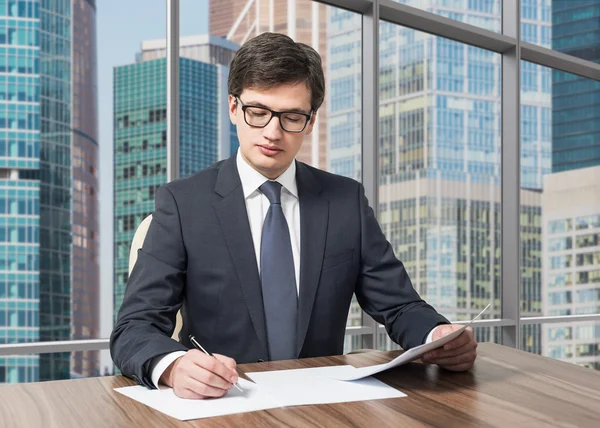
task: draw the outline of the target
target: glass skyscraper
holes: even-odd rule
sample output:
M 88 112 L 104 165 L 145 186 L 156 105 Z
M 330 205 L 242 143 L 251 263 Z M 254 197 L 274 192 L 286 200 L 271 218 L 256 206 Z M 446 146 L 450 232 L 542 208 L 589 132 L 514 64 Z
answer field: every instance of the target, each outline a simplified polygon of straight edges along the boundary
M 128 276 L 129 250 L 135 231 L 144 218 L 153 212 L 156 189 L 167 182 L 166 169 L 167 156 L 166 151 L 166 76 L 165 41 L 143 42 L 141 53 L 136 63 L 114 68 L 114 158 L 115 166 L 114 189 L 114 263 L 115 279 L 114 306 L 116 315 L 122 302 Z M 182 41 L 180 64 L 180 176 L 184 177 L 209 166 L 237 149 L 237 138 L 229 119 L 227 107 L 227 81 L 229 68 L 219 64 L 232 56 L 226 52 L 237 50 L 237 45 L 220 39 L 196 36 Z M 194 60 L 183 56 L 202 57 L 220 51 L 219 55 L 213 56 L 215 64 Z M 212 49 L 216 46 L 223 49 Z
M 552 158 L 552 171 L 558 172 L 600 165 L 600 81 L 586 78 L 558 71 L 553 71 L 552 80 L 552 131 L 553 135 Z M 552 5 L 552 49 L 587 60 L 600 63 L 600 2 L 585 0 L 553 0 Z
M 78 68 L 83 64 L 92 69 L 96 66 L 95 49 L 81 49 L 81 44 L 95 43 L 95 2 L 91 0 L 56 0 L 52 1 L 0 1 L 0 277 L 0 342 L 5 343 L 57 340 L 69 340 L 72 336 L 91 337 L 97 334 L 98 322 L 92 313 L 81 319 L 74 318 L 74 308 L 94 307 L 98 300 L 93 298 L 83 302 L 75 290 L 97 293 L 98 281 L 97 274 L 96 167 L 89 167 L 84 174 L 77 170 L 79 164 L 73 160 L 73 151 L 86 150 L 85 167 L 96 165 L 97 131 L 95 126 L 86 126 L 80 121 L 96 122 L 95 74 Z M 0 382 L 21 382 L 68 378 L 72 375 L 89 375 L 96 371 L 97 359 L 93 353 L 79 354 L 80 365 L 72 364 L 71 353 L 0 357 Z M 74 213 L 75 185 L 86 180 L 88 197 L 79 201 L 79 212 L 85 212 L 85 220 Z M 74 20 L 86 15 L 89 25 L 82 33 L 88 34 L 73 44 Z M 82 92 L 73 86 L 80 81 L 94 88 L 77 114 L 73 114 L 73 106 L 81 102 Z M 76 283 L 74 278 L 81 262 L 90 274 Z M 86 242 L 72 240 L 84 230 Z M 92 226 L 87 229 L 77 228 L 85 223 Z M 76 254 L 75 246 L 87 249 Z
M 500 269 L 501 265 L 500 132 L 500 55 L 474 47 L 380 21 L 379 84 L 380 113 L 379 136 L 379 217 L 380 223 L 396 254 L 403 262 L 418 292 L 451 320 L 469 319 L 489 302 L 494 304 L 487 317 L 499 317 L 501 290 Z M 540 192 L 543 174 L 550 171 L 550 82 L 549 73 L 540 67 L 524 65 L 522 72 L 525 95 L 522 100 L 523 121 L 534 120 L 538 126 L 522 139 L 522 187 L 528 189 L 521 192 L 521 228 L 526 239 L 522 241 L 523 273 L 523 315 L 539 314 L 541 310 L 541 221 Z M 361 22 L 354 15 L 339 9 L 330 9 L 328 17 L 328 78 L 329 98 L 328 159 L 330 171 L 360 180 L 361 151 L 360 96 Z M 476 22 L 488 29 L 500 31 L 500 2 L 430 1 L 425 8 L 419 1 L 407 0 L 401 2 L 469 23 Z M 523 26 L 535 26 L 535 38 L 550 26 L 549 13 L 524 16 Z M 527 326 L 523 336 L 523 349 L 540 352 L 539 326 Z M 476 329 L 480 339 L 494 341 L 494 329 Z M 382 334 L 379 347 L 389 348 L 394 345 Z
M 554 316 L 595 314 L 600 312 L 600 81 L 552 70 L 552 173 L 546 177 L 543 199 L 544 221 L 544 271 L 543 289 L 544 303 L 544 315 Z M 600 3 L 596 1 L 570 0 L 566 1 L 552 1 L 552 49 L 600 64 Z M 600 370 L 600 322 L 587 322 L 546 323 L 543 327 L 543 355 Z

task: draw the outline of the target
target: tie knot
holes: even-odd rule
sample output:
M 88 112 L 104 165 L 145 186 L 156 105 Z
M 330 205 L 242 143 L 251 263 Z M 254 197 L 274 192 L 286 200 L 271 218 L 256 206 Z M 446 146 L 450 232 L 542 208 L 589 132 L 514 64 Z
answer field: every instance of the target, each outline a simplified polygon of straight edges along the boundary
M 268 199 L 271 204 L 281 204 L 281 190 L 282 186 L 279 182 L 273 181 L 267 181 L 262 185 L 260 186 L 260 190 Z

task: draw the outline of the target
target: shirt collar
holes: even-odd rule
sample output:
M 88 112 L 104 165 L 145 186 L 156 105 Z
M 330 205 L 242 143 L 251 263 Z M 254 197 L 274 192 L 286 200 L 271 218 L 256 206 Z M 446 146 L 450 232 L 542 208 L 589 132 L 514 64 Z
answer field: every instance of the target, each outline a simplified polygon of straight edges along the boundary
M 250 166 L 242 156 L 240 151 L 238 148 L 236 159 L 236 163 L 241 182 L 245 199 L 258 190 L 261 185 L 265 183 L 268 179 Z M 275 181 L 279 182 L 287 191 L 298 199 L 298 195 L 296 177 L 296 163 L 295 159 L 290 165 Z

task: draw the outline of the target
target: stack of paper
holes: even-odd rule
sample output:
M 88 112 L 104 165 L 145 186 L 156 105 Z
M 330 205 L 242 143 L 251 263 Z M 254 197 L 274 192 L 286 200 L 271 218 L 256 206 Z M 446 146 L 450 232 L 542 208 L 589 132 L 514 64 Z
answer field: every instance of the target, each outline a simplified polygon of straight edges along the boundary
M 403 393 L 373 378 L 348 383 L 332 379 L 327 376 L 353 366 L 328 367 L 264 372 L 247 374 L 256 384 L 240 378 L 239 383 L 244 392 L 232 388 L 224 398 L 203 400 L 183 399 L 176 396 L 171 388 L 159 390 L 153 390 L 140 386 L 117 388 L 116 391 L 170 416 L 180 420 L 196 419 L 289 406 L 357 401 L 399 397 L 405 397 Z

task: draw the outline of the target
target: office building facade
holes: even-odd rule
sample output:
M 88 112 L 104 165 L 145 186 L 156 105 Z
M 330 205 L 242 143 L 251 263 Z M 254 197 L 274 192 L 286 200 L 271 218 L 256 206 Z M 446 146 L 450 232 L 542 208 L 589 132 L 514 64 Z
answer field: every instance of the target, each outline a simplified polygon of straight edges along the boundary
M 97 275 L 96 155 L 97 141 L 95 94 L 95 72 L 86 73 L 81 64 L 93 70 L 96 65 L 95 34 L 95 2 L 90 0 L 60 0 L 52 2 L 22 1 L 0 3 L 0 70 L 2 114 L 0 118 L 0 161 L 2 197 L 0 201 L 0 249 L 0 340 L 5 343 L 43 341 L 96 337 L 98 328 L 97 294 L 99 283 Z M 73 375 L 91 375 L 97 372 L 97 353 L 60 353 L 0 358 L 0 382 L 21 382 L 69 378 Z M 85 165 L 73 155 L 85 150 Z M 86 94 L 82 88 L 88 85 L 94 86 Z M 78 198 L 78 188 L 87 194 Z M 74 44 L 73 37 L 85 35 Z
M 114 68 L 114 159 L 115 165 L 114 188 L 114 307 L 116 316 L 122 301 L 128 276 L 129 248 L 137 227 L 154 209 L 154 199 L 157 188 L 166 183 L 167 139 L 166 104 L 166 60 L 164 56 L 165 41 L 144 42 L 136 63 Z M 237 147 L 237 134 L 233 132 L 227 111 L 227 88 L 228 67 L 181 57 L 180 65 L 180 176 L 184 177 L 209 166 L 218 160 L 229 156 Z M 199 55 L 201 43 L 195 39 L 188 43 L 181 43 L 181 50 L 200 48 L 194 55 Z M 235 50 L 236 46 L 225 41 L 215 41 L 220 47 Z
M 501 279 L 500 235 L 501 231 L 500 181 L 501 175 L 500 55 L 380 21 L 379 86 L 380 121 L 379 126 L 379 220 L 399 259 L 403 261 L 417 291 L 451 320 L 469 319 L 489 303 L 494 303 L 486 318 L 500 317 Z M 541 310 L 541 220 L 540 193 L 543 175 L 551 170 L 550 102 L 550 71 L 522 62 L 522 121 L 521 176 L 522 190 L 521 227 L 527 239 L 522 240 L 523 316 L 539 314 Z M 361 20 L 352 13 L 333 8 L 328 11 L 328 169 L 335 173 L 361 180 L 361 74 Z M 434 0 L 427 3 L 407 0 L 402 3 L 500 31 L 500 2 L 446 2 Z M 549 45 L 550 13 L 524 14 L 522 26 L 536 29 L 523 34 L 527 41 Z M 526 326 L 523 333 L 523 349 L 540 353 L 540 326 Z M 478 337 L 484 340 L 498 340 L 496 329 L 477 329 Z M 381 348 L 394 347 L 383 333 L 379 342 Z
M 327 59 L 326 18 L 328 7 L 310 0 L 278 0 L 268 1 L 240 0 L 209 0 L 209 30 L 211 35 L 221 37 L 240 45 L 251 38 L 265 32 L 275 32 L 288 35 L 297 42 L 306 44 L 314 48 L 321 56 L 324 70 L 327 70 Z M 327 153 L 327 98 L 319 111 L 315 126 L 311 135 L 306 137 L 296 159 L 311 165 L 325 169 L 327 165 L 326 157 Z
M 94 1 L 75 0 L 72 6 L 73 16 L 72 77 L 72 127 L 72 207 L 71 211 L 72 225 L 72 276 L 71 305 L 72 309 L 71 332 L 71 339 L 99 339 L 100 313 L 99 232 L 98 181 L 98 102 L 96 5 Z M 71 353 L 71 377 L 86 377 L 99 375 L 99 351 L 86 351 Z
M 598 81 L 554 70 L 552 76 L 552 171 L 559 172 L 600 165 L 600 82 Z M 552 48 L 557 51 L 600 64 L 600 4 L 594 1 L 578 0 L 561 1 L 552 0 Z
M 565 171 L 545 177 L 545 189 L 542 199 L 543 219 L 544 265 L 543 274 L 544 316 L 558 316 L 596 314 L 600 311 L 600 166 Z M 543 324 L 543 355 L 600 370 L 600 322 L 579 322 Z

